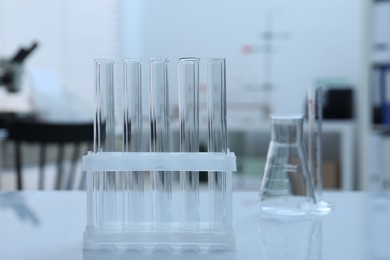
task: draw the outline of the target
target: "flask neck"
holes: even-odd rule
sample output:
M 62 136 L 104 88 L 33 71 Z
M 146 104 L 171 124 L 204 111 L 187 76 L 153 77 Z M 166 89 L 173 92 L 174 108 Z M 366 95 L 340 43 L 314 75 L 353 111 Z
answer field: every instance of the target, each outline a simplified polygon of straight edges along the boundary
M 295 143 L 301 143 L 303 139 L 303 115 L 295 115 L 293 116 L 271 116 L 271 140 L 280 143 L 292 144 Z

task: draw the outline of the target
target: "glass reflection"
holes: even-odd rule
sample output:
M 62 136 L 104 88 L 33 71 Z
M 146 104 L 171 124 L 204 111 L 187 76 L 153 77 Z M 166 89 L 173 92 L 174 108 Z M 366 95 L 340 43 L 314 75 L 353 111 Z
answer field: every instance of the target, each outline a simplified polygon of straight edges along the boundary
M 0 193 L 0 208 L 13 210 L 21 221 L 29 222 L 35 226 L 39 226 L 40 222 L 38 217 L 37 216 L 37 215 L 26 203 L 23 195 L 19 193 L 9 192 L 6 193 Z
M 372 259 L 390 259 L 390 250 L 389 246 L 390 236 L 390 193 L 386 192 L 370 196 L 369 205 L 369 221 L 367 227 L 369 231 L 368 244 L 370 254 Z
M 179 253 L 173 253 L 170 251 L 158 249 L 151 252 L 146 252 L 143 250 L 125 249 L 127 250 L 105 249 L 101 249 L 97 250 L 83 250 L 83 260 L 128 260 L 132 259 L 143 260 L 141 259 L 150 260 L 158 260 L 175 259 L 179 260 L 184 259 L 189 260 L 193 259 L 212 260 L 231 260 L 236 259 L 234 251 L 212 251 L 205 253 L 201 253 L 195 250 L 185 250 Z
M 258 218 L 258 231 L 260 240 L 262 259 L 296 259 L 317 260 L 321 259 L 322 233 L 322 222 L 320 217 L 313 216 L 307 218 L 283 220 L 268 218 Z

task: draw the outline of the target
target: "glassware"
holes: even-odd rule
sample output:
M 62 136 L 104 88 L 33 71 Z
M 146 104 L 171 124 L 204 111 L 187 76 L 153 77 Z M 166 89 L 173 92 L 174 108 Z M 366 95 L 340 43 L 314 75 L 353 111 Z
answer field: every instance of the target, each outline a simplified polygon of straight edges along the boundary
M 320 87 L 316 88 L 310 87 L 308 91 L 308 125 L 309 129 L 308 138 L 308 167 L 312 177 L 313 185 L 315 190 L 315 194 L 317 201 L 317 213 L 321 214 L 325 214 L 331 212 L 333 208 L 333 205 L 323 199 L 323 183 L 322 160 L 322 88 Z
M 124 100 L 123 113 L 123 139 L 122 137 L 123 152 L 142 152 L 142 130 L 143 126 L 142 117 L 142 91 L 141 74 L 142 65 L 140 59 L 124 59 L 123 62 L 124 75 L 123 96 Z M 125 218 L 131 227 L 140 227 L 140 222 L 144 222 L 144 173 L 140 171 L 135 171 L 131 172 L 124 172 L 123 179 L 125 196 L 124 209 Z
M 269 145 L 264 173 L 261 184 L 259 197 L 260 203 L 261 215 L 267 217 L 298 217 L 303 216 L 314 211 L 316 206 L 316 202 L 310 174 L 308 169 L 308 165 L 303 142 L 303 115 L 271 115 L 271 140 Z
M 199 152 L 199 58 L 180 58 L 178 66 L 178 82 L 179 104 L 180 132 L 180 152 Z M 199 172 L 188 171 L 190 172 L 180 172 L 180 186 L 182 195 L 181 202 L 181 220 L 183 228 L 197 229 L 199 222 Z
M 95 61 L 95 101 L 94 108 L 95 112 L 94 121 L 94 152 L 111 152 L 115 151 L 115 120 L 114 89 L 113 70 L 114 60 L 99 59 Z
M 257 225 L 260 242 L 260 249 L 262 252 L 263 259 L 267 260 L 282 259 L 318 260 L 322 259 L 322 218 L 319 216 L 313 216 L 306 218 L 296 218 L 288 221 L 270 218 L 258 218 Z
M 155 58 L 149 60 L 150 136 L 150 151 L 142 152 L 141 69 L 141 61 L 136 59 L 127 59 L 123 61 L 124 81 L 122 96 L 124 97 L 122 151 L 115 152 L 115 130 L 113 90 L 113 61 L 96 63 L 95 120 L 95 139 L 94 152 L 89 152 L 83 158 L 82 169 L 86 173 L 87 195 L 87 225 L 83 235 L 84 249 L 100 250 L 105 249 L 152 254 L 164 251 L 175 255 L 190 252 L 203 255 L 220 250 L 231 250 L 235 248 L 235 234 L 232 222 L 232 172 L 236 170 L 236 156 L 227 149 L 226 122 L 225 59 L 209 59 L 209 115 L 210 137 L 209 142 L 210 152 L 199 154 L 199 58 L 182 58 L 179 63 L 179 88 L 181 131 L 181 152 L 170 152 L 169 97 L 167 71 L 168 60 Z M 199 171 L 209 172 L 213 178 L 210 182 L 209 203 L 201 206 L 198 178 Z M 181 189 L 177 192 L 172 192 L 173 173 L 181 172 Z M 150 174 L 149 189 L 142 186 L 143 180 L 138 174 Z
M 107 152 L 115 152 L 115 118 L 114 87 L 114 75 L 113 70 L 114 62 L 111 60 L 103 59 L 95 60 L 95 102 L 94 106 L 95 110 L 94 123 L 94 153 Z M 119 198 L 117 196 L 117 189 L 121 187 L 117 186 L 117 180 L 121 179 L 120 173 L 107 171 L 94 174 L 93 180 L 94 194 L 93 198 L 96 199 L 96 204 L 100 203 L 100 205 L 95 205 L 95 208 L 100 216 L 98 226 L 105 228 L 110 228 L 115 227 L 119 216 L 122 215 Z
M 227 131 L 226 108 L 226 79 L 225 58 L 209 58 L 207 62 L 207 72 L 208 112 L 208 152 L 227 152 Z M 208 172 L 209 198 L 210 204 L 209 202 L 210 225 L 212 229 L 219 229 L 222 227 L 231 226 L 232 222 L 229 212 L 232 211 L 227 202 L 231 200 L 225 196 L 230 196 L 231 192 L 228 188 L 226 184 L 228 180 L 225 178 L 231 178 L 224 172 Z
M 150 109 L 151 140 L 150 147 L 150 152 L 170 152 L 170 132 L 169 109 L 169 97 L 168 74 L 167 70 L 168 60 L 164 58 L 151 58 L 149 61 L 149 87 Z M 171 172 L 155 171 L 151 173 L 152 203 L 152 220 L 157 228 L 168 228 L 172 218 L 172 186 L 173 178 Z

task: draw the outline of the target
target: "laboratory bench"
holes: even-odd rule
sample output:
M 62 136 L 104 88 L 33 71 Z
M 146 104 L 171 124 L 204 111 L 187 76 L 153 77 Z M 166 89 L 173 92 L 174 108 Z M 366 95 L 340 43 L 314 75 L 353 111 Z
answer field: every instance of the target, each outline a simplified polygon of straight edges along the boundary
M 325 192 L 324 198 L 334 204 L 334 211 L 326 216 L 301 219 L 279 221 L 259 218 L 257 198 L 258 193 L 254 191 L 233 191 L 233 214 L 236 237 L 236 249 L 232 251 L 218 251 L 200 255 L 195 253 L 187 253 L 183 255 L 165 253 L 147 254 L 138 254 L 132 251 L 119 253 L 108 250 L 83 250 L 82 246 L 86 220 L 86 193 L 82 191 L 25 191 L 17 192 L 0 193 L 0 258 L 5 260 L 34 259 L 44 260 L 49 259 L 67 260 L 92 259 L 254 259 L 258 260 L 263 259 L 333 259 L 390 259 L 390 249 L 387 244 L 390 239 L 390 196 L 383 195 L 375 195 L 363 192 Z

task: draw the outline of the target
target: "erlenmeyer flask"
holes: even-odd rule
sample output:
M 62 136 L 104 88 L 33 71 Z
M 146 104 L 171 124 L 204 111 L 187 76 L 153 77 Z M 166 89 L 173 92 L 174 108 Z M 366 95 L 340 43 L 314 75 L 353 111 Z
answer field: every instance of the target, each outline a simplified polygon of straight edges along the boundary
M 259 194 L 261 214 L 266 217 L 299 217 L 315 211 L 315 197 L 311 179 L 308 169 L 306 156 L 303 141 L 303 115 L 271 115 L 271 139 L 268 151 L 266 163 Z

